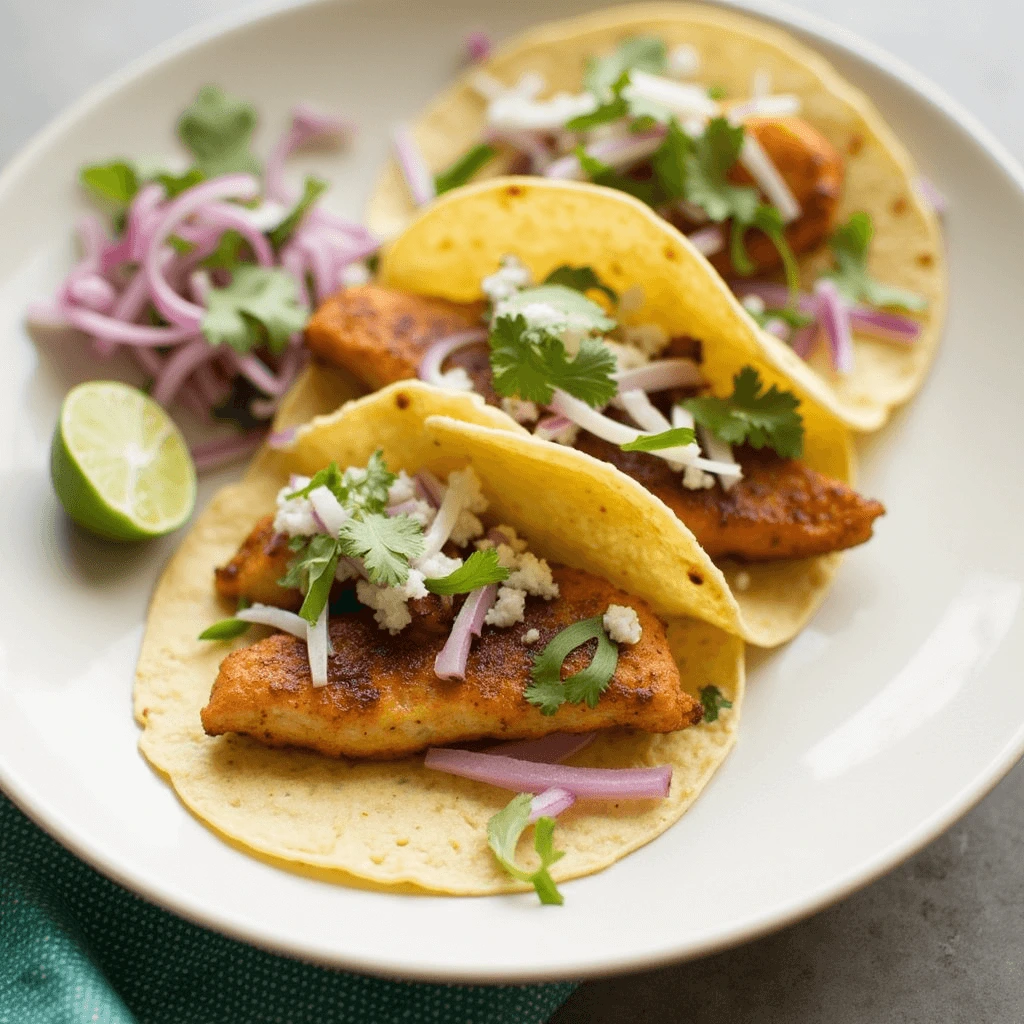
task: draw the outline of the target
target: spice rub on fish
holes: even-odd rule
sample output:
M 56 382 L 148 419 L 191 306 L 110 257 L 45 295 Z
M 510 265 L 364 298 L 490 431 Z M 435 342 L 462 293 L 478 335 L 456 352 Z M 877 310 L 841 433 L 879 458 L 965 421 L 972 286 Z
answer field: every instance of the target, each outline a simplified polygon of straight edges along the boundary
M 288 634 L 278 634 L 231 653 L 223 662 L 201 721 L 207 734 L 242 733 L 268 745 L 303 747 L 330 756 L 378 759 L 398 758 L 432 746 L 482 739 L 530 739 L 556 732 L 578 733 L 620 726 L 652 732 L 672 732 L 700 722 L 702 705 L 684 690 L 661 622 L 644 603 L 585 571 L 552 566 L 561 596 L 551 601 L 527 600 L 524 621 L 511 628 L 485 627 L 469 654 L 464 680 L 440 680 L 434 674 L 434 659 L 444 644 L 455 607 L 434 595 L 418 603 L 412 623 L 396 636 L 379 629 L 368 610 L 331 619 L 329 630 L 334 652 L 328 659 L 328 686 L 312 687 L 306 644 Z M 643 631 L 638 644 L 621 646 L 614 676 L 594 709 L 582 704 L 563 704 L 554 715 L 545 716 L 525 699 L 533 658 L 559 631 L 578 621 L 603 614 L 610 604 L 629 605 L 636 611 Z M 596 640 L 574 651 L 563 663 L 563 678 L 582 669 L 590 662 Z M 521 638 L 532 628 L 540 635 L 528 645 Z
M 251 602 L 271 605 L 289 610 L 297 610 L 302 602 L 302 595 L 297 589 L 281 587 L 278 582 L 285 574 L 293 553 L 288 546 L 288 536 L 274 532 L 274 515 L 267 515 L 260 520 L 243 542 L 238 551 L 226 565 L 215 569 L 215 588 L 218 596 L 235 604 L 241 597 Z

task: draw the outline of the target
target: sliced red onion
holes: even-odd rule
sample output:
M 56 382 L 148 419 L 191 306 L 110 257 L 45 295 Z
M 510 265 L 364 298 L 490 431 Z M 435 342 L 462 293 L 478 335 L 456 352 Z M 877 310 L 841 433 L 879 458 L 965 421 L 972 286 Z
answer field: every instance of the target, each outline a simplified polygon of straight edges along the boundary
M 446 487 L 430 470 L 422 469 L 415 476 L 416 491 L 435 508 L 441 507 L 446 491 Z
M 575 802 L 576 798 L 574 794 L 564 788 L 552 787 L 535 796 L 531 802 L 529 821 L 534 823 L 541 817 L 555 817 L 572 806 Z
M 307 633 L 308 623 L 299 615 L 279 608 L 259 603 L 255 603 L 248 608 L 237 611 L 234 617 L 244 621 L 267 626 L 281 630 L 303 640 L 307 640 Z
M 256 356 L 251 353 L 244 355 L 239 354 L 232 349 L 225 349 L 226 354 L 237 372 L 243 376 L 258 389 L 269 395 L 281 395 L 287 386 L 280 375 L 274 373 Z
M 296 282 L 300 303 L 308 308 L 311 304 L 306 278 L 309 263 L 301 247 L 289 244 L 281 252 L 281 265 L 292 277 Z
M 483 328 L 464 331 L 436 341 L 427 348 L 418 366 L 417 375 L 421 380 L 439 386 L 443 385 L 442 374 L 443 363 L 454 352 L 470 345 L 486 341 L 488 336 Z
M 202 336 L 174 351 L 167 361 L 153 388 L 152 397 L 160 404 L 166 406 L 173 400 L 188 376 L 202 363 L 216 355 L 216 351 Z
M 491 584 L 473 591 L 468 594 L 453 624 L 451 632 L 444 646 L 435 658 L 434 671 L 436 676 L 441 679 L 464 679 L 466 666 L 473 636 L 480 636 L 486 615 L 495 601 L 498 589 L 496 584 Z
M 590 745 L 596 736 L 595 732 L 577 734 L 554 733 L 535 740 L 513 741 L 487 748 L 486 753 L 514 758 L 525 761 L 544 763 L 561 762 Z
M 756 138 L 756 137 L 746 132 L 738 160 L 751 175 L 760 189 L 774 206 L 778 208 L 784 223 L 791 223 L 800 216 L 801 209 L 787 183 Z
M 737 297 L 741 299 L 751 295 L 760 298 L 768 309 L 776 309 L 785 308 L 792 300 L 801 313 L 812 316 L 817 314 L 817 301 L 814 296 L 806 293 L 799 293 L 791 297 L 786 285 L 776 283 L 741 280 L 728 281 L 729 287 Z
M 113 342 L 135 346 L 150 346 L 155 347 L 173 345 L 196 336 L 199 328 L 175 327 L 155 327 L 125 323 L 99 313 L 74 307 L 66 307 L 63 313 L 66 322 L 92 336 Z
M 389 517 L 394 517 L 400 515 L 408 515 L 417 511 L 419 507 L 418 499 L 411 498 L 398 504 L 388 506 L 385 510 L 385 514 Z
M 705 257 L 713 256 L 724 249 L 725 243 L 721 227 L 717 225 L 711 225 L 695 231 L 686 236 L 691 244 Z
M 619 387 L 620 392 L 635 389 L 652 392 L 681 388 L 699 387 L 703 382 L 699 366 L 694 360 L 683 357 L 674 357 L 665 359 L 655 360 L 641 367 L 619 372 L 614 375 Z
M 672 777 L 672 767 L 668 765 L 649 768 L 615 769 L 579 767 L 536 763 L 507 757 L 452 748 L 431 748 L 426 752 L 425 767 L 446 772 L 509 790 L 539 794 L 553 787 L 564 788 L 579 798 L 614 799 L 660 799 L 668 795 Z
M 612 167 L 622 169 L 650 157 L 658 148 L 664 138 L 665 130 L 662 126 L 645 132 L 631 135 L 627 137 L 599 140 L 586 146 L 587 154 L 606 163 Z M 544 172 L 544 177 L 566 180 L 584 180 L 586 175 L 576 156 L 571 154 L 550 164 Z
M 223 203 L 213 203 L 198 211 L 202 221 L 221 229 L 231 229 L 237 232 L 251 247 L 259 265 L 270 268 L 275 263 L 273 250 L 265 234 L 258 227 L 254 225 L 250 216 L 243 208 Z
M 533 431 L 534 436 L 550 441 L 559 437 L 566 430 L 573 426 L 573 421 L 567 417 L 559 415 L 552 415 L 539 420 Z
M 876 338 L 906 344 L 912 343 L 918 339 L 923 328 L 920 322 L 898 314 L 861 305 L 855 305 L 849 309 L 850 324 L 854 331 L 870 335 Z
M 314 626 L 305 621 L 307 650 L 313 688 L 318 688 L 328 685 L 328 657 L 329 643 L 328 622 L 329 606 L 326 602 Z
M 218 377 L 211 363 L 207 362 L 200 365 L 193 373 L 191 379 L 207 407 L 214 408 L 221 404 L 226 398 L 230 387 Z
M 554 162 L 555 158 L 543 134 L 539 132 L 490 129 L 485 134 L 485 141 L 503 143 L 529 157 L 531 174 L 544 175 L 547 169 Z
M 68 297 L 72 300 L 94 311 L 105 314 L 110 312 L 115 304 L 117 298 L 115 290 L 109 282 L 98 274 L 85 274 L 70 282 L 67 289 Z
M 323 526 L 326 533 L 336 536 L 344 524 L 349 519 L 349 515 L 329 488 L 322 486 L 312 491 L 308 496 L 314 513 Z
M 791 330 L 788 324 L 783 320 L 777 317 L 767 319 L 763 326 L 763 330 L 783 340 L 788 340 Z
M 854 363 L 850 319 L 846 303 L 840 294 L 834 282 L 827 278 L 821 278 L 814 284 L 814 291 L 819 301 L 819 319 L 828 340 L 833 369 L 839 373 L 848 373 L 852 371 Z
M 200 472 L 226 465 L 251 454 L 260 446 L 265 436 L 264 432 L 259 430 L 242 433 L 225 439 L 207 442 L 193 446 L 191 452 L 196 469 Z
M 268 438 L 268 445 L 271 449 L 280 450 L 289 447 L 294 441 L 297 434 L 298 428 L 294 426 L 281 430 L 272 432 Z
M 659 433 L 671 428 L 671 424 L 665 416 L 652 404 L 644 391 L 637 389 L 623 389 L 620 384 L 618 399 L 625 410 L 638 426 L 644 430 Z
M 415 205 L 422 206 L 434 199 L 436 195 L 436 190 L 433 176 L 428 168 L 408 125 L 401 124 L 395 127 L 392 134 L 396 158 Z
M 472 63 L 477 63 L 487 60 L 493 50 L 493 44 L 488 34 L 480 30 L 474 30 L 467 34 L 465 41 L 465 49 L 468 60 Z
M 946 197 L 935 185 L 930 179 L 924 176 L 919 176 L 916 180 L 917 186 L 928 204 L 937 215 L 942 216 L 948 211 L 948 201 Z
M 98 266 L 102 253 L 108 242 L 106 232 L 99 217 L 89 212 L 78 219 L 77 226 L 77 232 L 85 260 Z
M 790 344 L 794 352 L 803 359 L 807 360 L 812 352 L 820 332 L 820 324 L 816 321 L 796 330 L 790 340 Z
M 286 203 L 293 201 L 294 197 L 286 189 L 283 179 L 283 166 L 288 157 L 297 150 L 316 142 L 337 143 L 349 138 L 355 131 L 354 123 L 344 118 L 319 111 L 308 104 L 301 103 L 293 107 L 290 126 L 275 146 L 266 163 L 264 177 L 266 194 L 275 201 Z

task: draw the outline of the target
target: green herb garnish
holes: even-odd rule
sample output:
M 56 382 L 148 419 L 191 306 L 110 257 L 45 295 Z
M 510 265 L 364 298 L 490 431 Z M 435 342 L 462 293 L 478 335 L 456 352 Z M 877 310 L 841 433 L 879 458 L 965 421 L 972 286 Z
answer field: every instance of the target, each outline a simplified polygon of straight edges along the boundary
M 491 146 L 487 144 L 477 144 L 445 170 L 436 175 L 434 179 L 436 194 L 440 195 L 465 184 L 496 155 L 497 151 Z
M 199 167 L 194 166 L 179 175 L 171 172 L 159 171 L 153 175 L 153 179 L 161 184 L 164 188 L 168 199 L 174 198 L 183 192 L 205 180 L 205 175 Z
M 220 621 L 212 625 L 198 635 L 198 639 L 205 641 L 224 641 L 233 639 L 244 634 L 252 626 L 249 622 L 232 617 Z
M 79 173 L 80 182 L 94 197 L 115 210 L 121 210 L 129 205 L 141 186 L 136 168 L 128 162 L 118 160 L 105 164 L 100 164 L 83 167 Z
M 257 123 L 256 110 L 252 105 L 228 96 L 218 86 L 208 85 L 201 88 L 195 100 L 183 113 L 178 122 L 178 136 L 194 157 L 197 165 L 205 176 L 210 177 L 236 172 L 243 172 L 257 175 L 261 174 L 261 163 L 250 149 L 251 139 Z
M 588 59 L 583 86 L 602 101 L 626 72 L 637 70 L 656 75 L 663 74 L 667 67 L 667 48 L 663 39 L 655 36 L 635 36 L 623 40 L 614 52 L 604 57 L 592 57 Z
M 353 517 L 344 523 L 338 535 L 342 554 L 362 559 L 371 582 L 381 586 L 396 586 L 406 583 L 409 575 L 409 561 L 424 552 L 424 536 L 422 526 L 406 514 L 391 517 L 375 511 L 360 518 Z
M 300 303 L 294 279 L 284 270 L 239 263 L 235 268 L 229 285 L 211 288 L 207 297 L 207 308 L 202 321 L 202 332 L 211 345 L 228 344 L 242 355 L 265 345 L 275 354 L 284 351 L 291 335 L 303 328 L 308 318 L 308 310 Z
M 565 852 L 554 850 L 553 843 L 554 819 L 546 816 L 539 818 L 535 824 L 534 847 L 541 860 L 540 866 L 532 872 L 518 866 L 515 860 L 516 848 L 523 832 L 529 823 L 533 795 L 525 793 L 515 796 L 504 809 L 490 818 L 487 828 L 488 843 L 499 863 L 506 872 L 518 880 L 533 885 L 542 904 L 562 905 L 563 898 L 549 873 L 549 868 L 563 856 Z
M 727 96 L 727 91 L 725 87 L 719 84 L 713 84 L 707 88 L 707 94 L 710 99 L 717 101 L 722 101 Z
M 597 158 L 588 154 L 582 144 L 573 149 L 583 171 L 593 183 L 624 192 L 651 206 L 657 205 L 659 201 L 659 194 L 654 182 L 636 180 L 616 170 Z
M 549 273 L 545 279 L 544 284 L 560 285 L 584 293 L 591 290 L 601 291 L 613 303 L 617 303 L 618 299 L 617 293 L 602 281 L 591 266 L 582 266 L 576 267 L 569 265 L 562 265 Z
M 704 712 L 704 721 L 710 723 L 717 721 L 720 711 L 724 709 L 732 708 L 732 702 L 726 699 L 717 686 L 711 685 L 700 689 L 699 696 Z
M 268 237 L 275 250 L 279 250 L 290 238 L 310 209 L 329 186 L 326 181 L 312 176 L 306 176 L 304 183 L 303 192 L 295 206 L 279 224 L 268 232 Z
M 783 458 L 797 458 L 802 454 L 804 433 L 802 417 L 797 411 L 799 400 L 791 391 L 779 391 L 775 384 L 765 392 L 758 372 L 748 365 L 735 375 L 733 394 L 727 398 L 703 397 L 689 399 L 681 403 L 699 423 L 728 444 L 748 443 L 757 450 L 768 446 Z
M 301 589 L 305 596 L 298 614 L 314 626 L 328 600 L 341 550 L 338 538 L 324 534 L 318 534 L 308 538 L 292 538 L 292 542 L 298 541 L 298 555 L 289 563 L 285 576 L 277 581 L 281 587 Z
M 572 624 L 561 631 L 535 656 L 531 672 L 533 683 L 525 692 L 526 701 L 540 708 L 543 715 L 553 715 L 563 703 L 585 703 L 593 709 L 614 675 L 618 659 L 618 648 L 608 637 L 604 629 L 602 615 Z M 561 676 L 562 664 L 572 651 L 593 639 L 597 639 L 597 648 L 589 666 L 562 681 Z
M 579 115 L 566 122 L 565 127 L 568 131 L 579 132 L 587 132 L 599 126 L 617 121 L 630 114 L 630 104 L 622 94 L 623 89 L 629 84 L 629 72 L 625 70 L 611 86 L 611 99 L 602 103 L 590 113 Z
M 463 565 L 445 577 L 425 580 L 426 589 L 432 593 L 440 595 L 451 595 L 468 593 L 481 587 L 507 580 L 510 574 L 509 569 L 499 564 L 497 551 L 493 548 L 473 552 Z
M 695 441 L 695 433 L 692 428 L 684 427 L 679 427 L 666 430 L 657 434 L 641 435 L 633 441 L 619 445 L 622 451 L 633 451 L 650 452 L 689 445 Z

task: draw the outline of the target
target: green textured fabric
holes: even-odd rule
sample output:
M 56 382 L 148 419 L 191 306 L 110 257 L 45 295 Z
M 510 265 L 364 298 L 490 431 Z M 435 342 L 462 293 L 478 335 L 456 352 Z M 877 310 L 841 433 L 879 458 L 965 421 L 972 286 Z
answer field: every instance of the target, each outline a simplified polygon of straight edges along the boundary
M 305 1024 L 420 1024 L 541 1024 L 572 992 L 573 983 L 530 986 L 456 986 L 394 982 L 328 970 L 271 955 L 196 927 L 141 900 L 94 872 L 38 829 L 0 793 L 0 1024 Z

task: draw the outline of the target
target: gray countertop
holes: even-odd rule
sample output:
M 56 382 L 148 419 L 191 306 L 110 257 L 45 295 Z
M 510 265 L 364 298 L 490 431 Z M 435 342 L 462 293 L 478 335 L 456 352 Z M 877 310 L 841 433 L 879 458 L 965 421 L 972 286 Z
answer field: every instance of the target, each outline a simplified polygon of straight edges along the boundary
M 622 1021 L 767 1024 L 771 1022 L 846 1024 L 909 1024 L 1014 1022 L 1024 1019 L 1024 875 L 1019 854 L 1024 844 L 1024 767 L 1018 766 L 977 809 L 909 862 L 860 893 L 802 923 L 748 945 L 699 961 L 642 974 L 584 984 L 554 1018 L 555 1024 L 599 1024 Z M 243 0 L 6 0 L 0 6 L 0 164 L 10 158 L 30 135 L 95 82 L 168 37 L 203 20 L 248 6 Z M 878 43 L 933 79 L 983 121 L 1019 157 L 1024 156 L 1024 110 L 1020 54 L 1024 9 L 1016 0 L 975 0 L 970 6 L 950 0 L 795 0 L 798 7 L 826 17 Z

